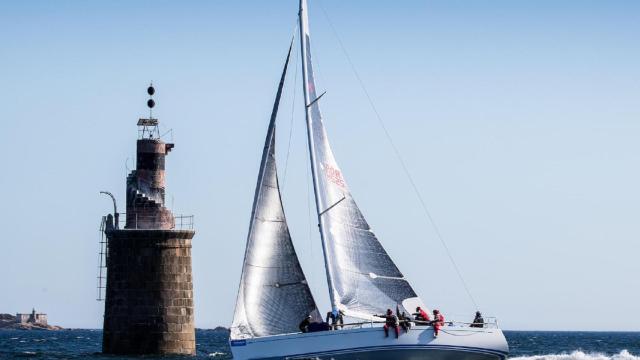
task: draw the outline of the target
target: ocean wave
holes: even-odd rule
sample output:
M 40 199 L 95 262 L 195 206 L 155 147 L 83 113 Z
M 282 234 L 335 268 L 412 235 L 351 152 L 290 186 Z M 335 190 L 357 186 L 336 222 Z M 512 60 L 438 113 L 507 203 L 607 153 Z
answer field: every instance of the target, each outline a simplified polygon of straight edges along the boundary
M 587 353 L 580 351 L 574 351 L 570 353 L 554 354 L 530 356 L 511 357 L 510 360 L 640 360 L 640 357 L 630 353 L 626 350 L 622 350 L 620 353 L 613 355 L 608 355 L 600 353 Z

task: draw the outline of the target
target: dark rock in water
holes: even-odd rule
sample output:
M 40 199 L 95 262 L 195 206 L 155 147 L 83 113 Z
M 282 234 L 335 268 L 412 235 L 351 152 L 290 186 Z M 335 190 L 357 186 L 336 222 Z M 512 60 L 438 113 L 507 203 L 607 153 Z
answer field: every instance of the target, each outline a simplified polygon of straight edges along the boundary
M 12 315 L 8 314 L 0 314 L 0 329 L 6 329 L 4 328 L 12 329 L 14 325 L 18 325 L 16 323 L 16 317 Z
M 215 328 L 214 327 L 213 331 L 222 332 L 228 332 L 231 330 L 225 327 L 219 326 Z
M 46 325 L 30 323 L 20 323 L 16 321 L 16 317 L 10 314 L 0 314 L 0 330 L 62 330 L 63 328 L 59 326 Z

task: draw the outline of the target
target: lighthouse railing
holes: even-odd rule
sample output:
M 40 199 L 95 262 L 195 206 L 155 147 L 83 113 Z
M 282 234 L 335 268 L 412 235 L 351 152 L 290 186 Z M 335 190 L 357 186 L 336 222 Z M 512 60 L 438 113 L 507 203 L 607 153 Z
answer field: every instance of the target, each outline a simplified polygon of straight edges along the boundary
M 144 215 L 136 214 L 134 221 L 127 227 L 127 218 L 126 213 L 119 213 L 119 219 L 118 221 L 119 229 L 136 230 L 150 230 L 157 229 L 157 227 L 153 225 L 160 223 L 161 219 L 159 217 L 151 215 Z M 178 215 L 173 215 L 173 226 L 169 230 L 194 230 L 194 215 L 186 215 L 180 214 Z

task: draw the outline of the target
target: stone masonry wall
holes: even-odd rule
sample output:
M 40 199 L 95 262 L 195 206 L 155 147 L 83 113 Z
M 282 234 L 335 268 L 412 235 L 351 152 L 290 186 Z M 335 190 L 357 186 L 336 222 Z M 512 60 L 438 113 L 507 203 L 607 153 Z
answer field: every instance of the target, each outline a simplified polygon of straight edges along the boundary
M 162 229 L 167 230 L 175 228 L 174 218 L 170 210 L 165 207 L 165 157 L 173 147 L 173 144 L 167 144 L 159 139 L 138 139 L 137 144 L 136 167 L 127 177 L 126 214 L 126 229 Z
M 193 293 L 191 259 L 191 242 L 195 231 L 187 230 L 112 230 L 107 232 L 108 242 L 107 269 L 107 286 L 105 305 L 103 352 L 109 354 L 195 354 L 195 338 Z

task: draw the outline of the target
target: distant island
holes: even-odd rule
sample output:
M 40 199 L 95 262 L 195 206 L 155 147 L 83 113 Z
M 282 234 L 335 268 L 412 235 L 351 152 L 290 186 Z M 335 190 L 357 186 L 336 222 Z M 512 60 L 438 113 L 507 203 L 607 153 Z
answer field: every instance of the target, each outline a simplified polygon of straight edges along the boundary
M 212 329 L 210 328 L 198 328 L 195 330 L 203 331 L 222 332 L 230 332 L 230 329 L 222 326 L 218 326 Z
M 47 315 L 42 313 L 38 313 L 34 310 L 28 314 L 19 314 L 13 315 L 4 313 L 0 313 L 0 331 L 5 330 L 65 330 L 62 327 L 48 324 L 47 319 Z M 203 331 L 224 332 L 229 333 L 230 329 L 222 326 L 218 326 L 212 329 L 197 329 Z
M 10 314 L 0 314 L 0 330 L 62 330 L 63 328 L 59 326 L 48 325 L 47 315 L 42 313 L 36 313 L 34 308 L 30 314 L 16 314 L 15 316 Z

